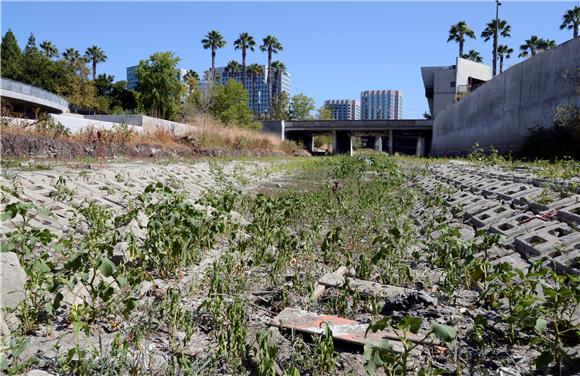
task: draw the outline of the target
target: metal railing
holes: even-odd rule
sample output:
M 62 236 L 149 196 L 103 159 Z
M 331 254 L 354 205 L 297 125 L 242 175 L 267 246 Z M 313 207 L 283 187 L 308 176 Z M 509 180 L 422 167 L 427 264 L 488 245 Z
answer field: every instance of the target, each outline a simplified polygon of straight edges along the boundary
M 28 95 L 41 99 L 43 99 L 67 108 L 69 107 L 69 102 L 62 97 L 43 89 L 27 84 L 2 77 L 0 78 L 1 86 L 2 90 L 5 90 Z

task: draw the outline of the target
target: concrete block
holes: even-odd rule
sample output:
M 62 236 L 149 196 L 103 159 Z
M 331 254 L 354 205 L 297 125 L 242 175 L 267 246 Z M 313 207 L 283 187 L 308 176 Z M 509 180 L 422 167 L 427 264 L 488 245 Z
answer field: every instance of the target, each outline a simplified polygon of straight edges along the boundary
M 514 247 L 519 251 L 524 253 L 529 256 L 535 256 L 550 257 L 561 251 L 561 248 L 576 242 L 580 242 L 580 232 L 577 232 L 565 223 L 557 222 L 544 227 L 539 228 L 527 234 L 521 235 L 515 238 Z
M 480 228 L 488 228 L 492 224 L 496 223 L 505 218 L 510 217 L 518 213 L 506 205 L 500 205 L 488 209 L 472 217 L 470 221 L 475 227 Z
M 558 215 L 561 220 L 570 223 L 574 223 L 580 226 L 580 201 L 571 205 L 565 207 L 558 210 Z
M 505 237 L 507 242 L 511 242 L 514 237 L 530 232 L 539 227 L 547 225 L 545 221 L 535 219 L 525 223 L 521 223 L 536 215 L 531 212 L 522 213 L 516 214 L 512 217 L 506 218 L 494 224 L 490 225 L 489 229 L 491 232 L 499 234 Z
M 577 243 L 569 248 L 566 252 L 561 255 L 554 257 L 552 261 L 553 266 L 557 272 L 563 274 L 567 273 L 576 275 L 580 274 L 580 243 Z

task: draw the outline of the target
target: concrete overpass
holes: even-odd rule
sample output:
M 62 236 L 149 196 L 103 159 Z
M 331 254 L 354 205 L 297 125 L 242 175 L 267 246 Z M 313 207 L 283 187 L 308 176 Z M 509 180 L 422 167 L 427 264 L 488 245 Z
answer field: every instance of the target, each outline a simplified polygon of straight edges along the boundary
M 67 100 L 55 94 L 37 87 L 9 79 L 1 78 L 0 96 L 2 100 L 11 104 L 14 108 L 15 112 L 26 112 L 30 113 L 33 109 L 38 108 L 50 113 L 69 113 L 69 104 Z
M 384 151 L 392 154 L 397 153 L 423 156 L 430 153 L 432 133 L 432 120 L 416 119 L 407 119 L 403 120 L 334 120 L 322 121 L 318 120 L 306 121 L 264 121 L 264 131 L 277 134 L 281 138 L 303 143 L 310 152 L 314 149 L 313 137 L 317 135 L 333 135 L 333 152 L 337 154 L 352 153 L 352 137 L 365 137 L 375 150 Z

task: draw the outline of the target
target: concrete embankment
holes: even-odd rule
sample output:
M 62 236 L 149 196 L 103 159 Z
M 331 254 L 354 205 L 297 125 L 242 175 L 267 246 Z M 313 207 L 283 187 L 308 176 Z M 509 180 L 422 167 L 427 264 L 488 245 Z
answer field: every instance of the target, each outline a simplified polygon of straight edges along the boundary
M 580 37 L 564 43 L 556 48 L 538 54 L 514 66 L 486 83 L 471 94 L 460 101 L 450 105 L 434 119 L 432 153 L 436 155 L 453 155 L 469 153 L 475 143 L 486 148 L 493 147 L 502 152 L 516 152 L 533 128 L 551 128 L 554 123 L 554 112 L 558 106 L 580 106 Z

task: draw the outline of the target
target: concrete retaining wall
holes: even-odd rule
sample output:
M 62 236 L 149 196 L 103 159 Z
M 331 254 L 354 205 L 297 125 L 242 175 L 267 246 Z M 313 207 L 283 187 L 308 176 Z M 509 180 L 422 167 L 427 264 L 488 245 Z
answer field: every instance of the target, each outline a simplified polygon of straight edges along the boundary
M 437 155 L 468 154 L 475 143 L 487 148 L 492 146 L 502 152 L 517 151 L 529 133 L 530 129 L 537 127 L 548 128 L 553 126 L 554 109 L 561 105 L 580 105 L 580 38 L 576 38 L 548 51 L 543 52 L 516 65 L 489 81 L 465 98 L 441 111 L 434 120 L 432 153 Z
M 159 128 L 164 128 L 174 134 L 179 134 L 187 130 L 196 130 L 196 127 L 162 119 L 141 115 L 85 115 L 85 119 L 90 119 L 107 122 L 118 123 L 123 123 L 137 127 L 141 127 L 144 131 L 149 132 Z

